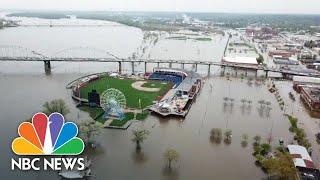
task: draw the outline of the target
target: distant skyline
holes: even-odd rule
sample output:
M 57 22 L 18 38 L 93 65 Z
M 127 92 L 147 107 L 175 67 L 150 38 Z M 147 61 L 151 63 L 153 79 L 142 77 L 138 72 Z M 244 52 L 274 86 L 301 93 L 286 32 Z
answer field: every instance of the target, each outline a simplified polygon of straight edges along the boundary
M 320 0 L 246 0 L 111 0 L 113 1 L 107 0 L 0 0 L 1 9 L 13 9 L 36 10 L 86 10 L 109 11 L 167 11 L 190 12 L 215 12 L 238 13 L 265 13 L 288 14 L 320 14 Z

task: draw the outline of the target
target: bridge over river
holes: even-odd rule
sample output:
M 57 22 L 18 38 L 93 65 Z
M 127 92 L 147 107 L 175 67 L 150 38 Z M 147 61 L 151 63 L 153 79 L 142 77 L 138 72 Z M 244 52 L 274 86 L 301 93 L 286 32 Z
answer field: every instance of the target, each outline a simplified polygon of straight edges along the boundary
M 51 56 L 46 56 L 41 54 L 36 51 L 32 50 L 19 46 L 0 46 L 0 61 L 43 61 L 45 70 L 48 73 L 51 69 L 51 62 L 102 62 L 106 63 L 111 62 L 119 64 L 119 71 L 121 74 L 122 67 L 122 63 L 132 63 L 132 72 L 134 72 L 135 63 L 144 63 L 145 67 L 145 73 L 147 70 L 147 65 L 150 63 L 155 63 L 159 66 L 163 63 L 169 64 L 169 67 L 172 67 L 172 64 L 181 64 L 183 69 L 185 64 L 189 64 L 194 65 L 196 72 L 198 65 L 203 65 L 208 66 L 208 75 L 210 75 L 211 66 L 218 66 L 222 68 L 224 74 L 226 66 L 234 69 L 237 76 L 237 69 L 244 69 L 247 75 L 247 70 L 252 71 L 264 71 L 267 77 L 269 72 L 273 72 L 280 73 L 285 77 L 289 75 L 309 76 L 314 77 L 320 77 L 320 73 L 315 71 L 311 72 L 298 70 L 288 69 L 273 68 L 260 66 L 253 66 L 241 64 L 234 64 L 218 62 L 209 61 L 193 60 L 184 60 L 162 59 L 142 59 L 124 58 L 120 58 L 104 50 L 90 47 L 76 47 L 60 51 Z

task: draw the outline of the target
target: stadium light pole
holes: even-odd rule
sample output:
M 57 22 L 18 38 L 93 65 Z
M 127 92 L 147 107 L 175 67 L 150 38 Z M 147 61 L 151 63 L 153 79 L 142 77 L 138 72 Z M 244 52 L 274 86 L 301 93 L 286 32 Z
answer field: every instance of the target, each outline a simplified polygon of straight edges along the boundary
M 139 108 L 141 109 L 141 113 L 142 113 L 141 100 L 139 97 Z

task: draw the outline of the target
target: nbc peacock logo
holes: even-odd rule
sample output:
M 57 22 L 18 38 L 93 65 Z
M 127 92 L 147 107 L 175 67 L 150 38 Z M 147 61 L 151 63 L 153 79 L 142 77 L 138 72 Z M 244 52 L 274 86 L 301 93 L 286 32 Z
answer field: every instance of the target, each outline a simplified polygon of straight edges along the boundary
M 20 155 L 78 155 L 82 153 L 84 149 L 84 142 L 80 138 L 76 137 L 78 133 L 78 128 L 75 123 L 71 122 L 65 122 L 63 115 L 59 113 L 53 113 L 48 117 L 43 113 L 36 113 L 32 119 L 32 123 L 26 122 L 21 123 L 18 129 L 18 133 L 20 137 L 16 138 L 12 143 L 12 149 L 15 154 Z

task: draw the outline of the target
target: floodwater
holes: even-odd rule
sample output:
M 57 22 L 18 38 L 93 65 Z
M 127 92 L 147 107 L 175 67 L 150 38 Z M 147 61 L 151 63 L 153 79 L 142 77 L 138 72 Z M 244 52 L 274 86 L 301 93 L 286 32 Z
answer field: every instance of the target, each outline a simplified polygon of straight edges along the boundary
M 150 179 L 154 180 L 175 179 L 191 180 L 196 179 L 238 179 L 255 180 L 264 178 L 265 174 L 254 164 L 255 159 L 252 155 L 252 138 L 257 134 L 261 135 L 264 142 L 271 133 L 273 138 L 272 145 L 278 145 L 278 139 L 282 138 L 288 143 L 294 135 L 289 132 L 289 121 L 283 117 L 274 95 L 267 91 L 266 85 L 254 83 L 250 86 L 246 80 L 222 78 L 215 76 L 213 78 L 207 79 L 203 88 L 186 118 L 163 118 L 153 115 L 141 123 L 135 123 L 126 131 L 120 130 L 104 129 L 100 138 L 101 148 L 92 157 L 92 173 L 96 178 L 91 179 L 112 179 L 116 180 L 129 179 Z M 89 73 L 105 71 L 112 71 L 117 68 L 117 64 L 105 63 L 53 63 L 52 75 L 45 75 L 42 62 L 0 62 L 0 94 L 2 95 L 0 103 L 1 125 L 2 129 L 0 133 L 1 155 L 0 167 L 3 179 L 60 179 L 56 172 L 31 172 L 11 171 L 11 158 L 18 158 L 12 153 L 11 146 L 12 140 L 17 137 L 17 128 L 20 123 L 42 109 L 43 102 L 57 98 L 63 98 L 71 109 L 71 113 L 67 115 L 66 120 L 78 122 L 88 118 L 88 114 L 75 108 L 75 102 L 71 99 L 69 91 L 64 88 L 70 81 Z M 120 57 L 129 57 L 135 52 L 138 56 L 139 47 L 144 45 L 143 40 L 144 32 L 135 28 L 123 26 L 105 27 L 20 27 L 0 30 L 0 45 L 16 45 L 23 46 L 49 56 L 59 51 L 76 46 L 90 46 L 105 49 Z M 192 58 L 201 58 L 220 61 L 225 46 L 226 38 L 216 35 L 211 42 L 202 42 L 170 40 L 161 37 L 158 43 L 151 49 L 146 50 L 155 58 L 168 58 L 172 57 L 184 59 L 190 53 Z M 233 135 L 231 144 L 213 144 L 209 138 L 211 128 L 231 129 Z M 141 128 L 148 129 L 151 133 L 143 144 L 143 148 L 140 154 L 135 153 L 135 145 L 131 141 L 132 130 Z M 168 148 L 176 149 L 180 154 L 180 160 L 174 164 L 171 173 L 167 169 L 162 154 Z M 257 101 L 261 99 L 269 100 L 272 104 L 272 109 L 269 113 L 260 111 Z M 241 143 L 243 133 L 248 133 L 250 139 L 248 147 L 242 148 Z M 235 101 L 234 106 L 224 105 L 223 97 L 233 97 Z M 242 108 L 241 98 L 252 100 L 252 105 Z M 207 73 L 206 66 L 198 71 Z M 212 70 L 214 76 L 220 72 Z M 129 65 L 123 69 L 131 70 Z M 148 70 L 153 70 L 151 65 Z

